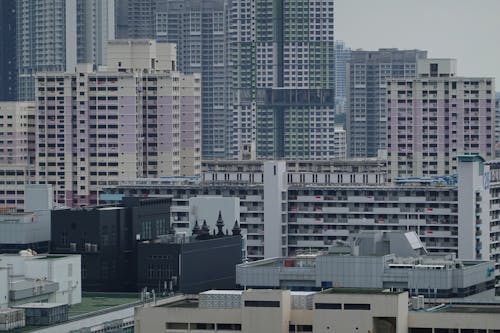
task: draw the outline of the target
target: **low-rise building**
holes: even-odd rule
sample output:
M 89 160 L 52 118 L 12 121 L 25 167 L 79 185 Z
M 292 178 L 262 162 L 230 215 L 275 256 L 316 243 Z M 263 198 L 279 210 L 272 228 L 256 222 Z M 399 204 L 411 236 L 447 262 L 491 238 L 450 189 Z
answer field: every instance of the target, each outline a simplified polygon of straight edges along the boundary
M 163 300 L 151 306 L 137 307 L 135 315 L 135 332 L 192 332 L 202 330 L 206 332 L 242 332 L 249 333 L 272 332 L 373 332 L 406 333 L 470 332 L 495 333 L 499 332 L 500 323 L 498 303 L 460 303 L 422 304 L 409 307 L 408 293 L 386 289 L 372 289 L 364 290 L 344 288 L 334 288 L 318 292 L 296 292 L 285 290 L 208 291 L 195 296 Z
M 79 208 L 72 208 L 56 209 L 52 211 L 51 246 L 51 253 L 79 253 L 82 257 L 82 287 L 84 291 L 136 291 L 136 276 L 131 272 L 135 271 L 136 261 L 136 240 L 147 240 L 154 239 L 159 235 L 166 234 L 169 228 L 170 198 L 125 198 L 120 205 Z
M 379 233 L 361 233 L 349 243 L 344 242 L 336 244 L 327 251 L 320 253 L 298 255 L 294 257 L 275 258 L 246 263 L 237 266 L 237 283 L 244 288 L 276 288 L 296 290 L 320 290 L 333 287 L 354 288 L 389 288 L 405 290 L 412 295 L 422 295 L 435 298 L 462 298 L 470 296 L 494 298 L 494 263 L 487 261 L 464 261 L 456 259 L 454 255 L 438 256 L 426 255 L 425 248 L 414 232 L 402 233 Z
M 0 253 L 17 253 L 21 250 L 31 249 L 39 253 L 47 253 L 49 249 L 51 216 L 50 210 L 53 204 L 52 197 L 52 189 L 50 185 L 34 185 L 30 184 L 25 186 L 24 195 L 24 211 L 16 209 L 14 206 L 0 208 Z
M 16 306 L 36 302 L 62 303 L 70 305 L 81 303 L 81 257 L 78 255 L 38 255 L 30 251 L 22 251 L 19 255 L 15 254 L 4 254 L 0 255 L 0 308 Z
M 216 288 L 235 288 L 235 265 L 242 262 L 242 241 L 238 224 L 232 236 L 228 235 L 228 229 L 232 228 L 234 224 L 226 224 L 226 230 L 221 216 L 214 225 L 220 227 L 217 233 L 205 221 L 188 233 L 176 235 L 170 224 L 170 198 L 150 198 L 126 197 L 117 205 L 101 206 L 73 209 L 57 209 L 52 212 L 52 233 L 51 253 L 77 253 L 82 255 L 82 279 L 84 291 L 118 292 L 135 292 L 146 288 L 159 294 L 175 291 L 191 293 Z

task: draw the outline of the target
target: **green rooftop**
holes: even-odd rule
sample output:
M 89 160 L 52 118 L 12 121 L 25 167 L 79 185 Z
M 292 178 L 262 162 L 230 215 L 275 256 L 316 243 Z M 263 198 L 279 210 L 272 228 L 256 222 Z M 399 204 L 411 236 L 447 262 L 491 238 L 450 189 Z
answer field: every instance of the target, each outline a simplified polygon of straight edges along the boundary
M 73 305 L 69 309 L 69 315 L 70 319 L 75 316 L 86 314 L 97 311 L 103 310 L 117 306 L 137 302 L 140 300 L 138 294 L 120 293 L 84 293 L 82 297 L 82 303 Z

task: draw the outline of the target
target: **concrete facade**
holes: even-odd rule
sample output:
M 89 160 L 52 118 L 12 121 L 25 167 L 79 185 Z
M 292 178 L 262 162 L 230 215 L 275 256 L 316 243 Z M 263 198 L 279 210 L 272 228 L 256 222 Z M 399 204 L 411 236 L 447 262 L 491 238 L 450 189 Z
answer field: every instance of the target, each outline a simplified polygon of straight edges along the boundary
M 60 71 L 74 71 L 77 63 L 81 61 L 92 63 L 96 66 L 104 64 L 107 40 L 114 39 L 114 0 L 61 0 L 39 1 L 23 0 L 16 3 L 17 39 L 18 79 L 17 100 L 22 101 L 34 100 L 35 94 L 35 87 L 34 76 L 37 72 Z
M 79 255 L 65 255 L 61 256 L 24 254 L 25 255 L 11 254 L 2 254 L 0 258 L 0 290 L 4 291 L 9 295 L 5 298 L 2 297 L 2 301 L 0 307 L 4 307 L 20 305 L 27 303 L 38 302 L 63 303 L 69 305 L 81 303 L 81 259 Z
M 227 27 L 227 2 L 223 0 L 200 1 L 196 0 L 161 0 L 156 2 L 156 11 L 151 19 L 155 26 L 155 37 L 157 41 L 173 43 L 177 45 L 178 70 L 184 73 L 200 73 L 202 77 L 202 155 L 204 159 L 224 159 L 229 157 L 229 141 L 231 137 L 232 115 L 230 105 L 229 66 Z
M 135 332 L 197 332 L 201 330 L 211 332 L 225 331 L 254 333 L 265 332 L 374 332 L 401 333 L 441 333 L 445 332 L 466 333 L 478 332 L 485 333 L 497 333 L 500 326 L 498 315 L 498 303 L 478 302 L 472 303 L 462 302 L 450 304 L 444 303 L 436 305 L 425 301 L 420 307 L 408 306 L 409 298 L 407 292 L 392 292 L 387 289 L 375 289 L 361 290 L 345 288 L 335 288 L 316 293 L 304 293 L 279 290 L 249 290 L 245 291 L 223 290 L 215 290 L 202 293 L 197 296 L 186 296 L 163 300 L 152 306 L 137 307 L 135 314 Z
M 494 263 L 486 261 L 464 261 L 455 259 L 453 255 L 443 256 L 430 256 L 416 251 L 425 249 L 414 232 L 410 233 L 362 233 L 354 237 L 350 243 L 337 243 L 327 251 L 319 253 L 299 255 L 292 257 L 269 259 L 237 265 L 237 283 L 245 289 L 252 288 L 272 288 L 298 290 L 319 290 L 332 287 L 353 288 L 394 288 L 408 291 L 410 295 L 422 295 L 435 298 L 463 298 L 479 294 L 484 298 L 494 298 Z
M 233 113 L 233 126 L 232 149 L 235 159 L 244 145 L 255 143 L 258 158 L 293 159 L 330 159 L 333 155 L 335 60 L 334 33 L 334 1 L 284 1 L 268 0 L 255 3 L 249 0 L 234 0 L 229 2 L 229 43 Z M 249 18 L 241 21 L 242 17 Z
M 0 192 L 0 206 L 7 206 L 22 209 L 24 205 L 24 187 L 28 184 L 34 181 L 34 168 L 33 166 L 35 154 L 35 105 L 31 102 L 0 102 L 0 183 L 1 187 Z
M 174 175 L 196 175 L 200 173 L 201 155 L 201 125 L 200 78 L 198 74 L 186 75 L 175 71 L 175 45 L 145 40 L 132 41 L 111 41 L 108 48 L 108 70 L 94 72 L 89 66 L 79 65 L 77 73 L 39 73 L 36 78 L 37 95 L 36 104 L 39 111 L 36 123 L 36 168 L 37 182 L 53 184 L 56 193 L 56 202 L 68 206 L 98 204 L 98 194 L 103 187 L 118 183 L 120 179 Z M 74 183 L 74 173 L 77 177 Z
M 344 110 L 346 102 L 347 94 L 347 64 L 351 57 L 351 49 L 343 41 L 337 40 L 335 42 L 335 95 L 336 105 L 341 104 L 341 107 L 337 107 L 337 111 Z
M 457 155 L 476 152 L 488 160 L 494 158 L 495 140 L 495 86 L 493 78 L 456 77 L 456 61 L 452 59 L 425 59 L 418 62 L 418 77 L 387 80 L 387 147 L 391 178 L 402 177 L 425 177 L 435 175 L 453 174 L 457 172 Z
M 386 81 L 392 78 L 415 78 L 417 74 L 417 60 L 427 58 L 427 52 L 415 50 L 381 49 L 377 51 L 352 51 L 350 60 L 347 66 L 347 128 L 349 157 L 377 157 L 380 150 L 385 150 L 387 146 L 387 116 L 386 102 L 387 98 Z
M 465 167 L 459 169 L 458 182 L 453 177 L 412 179 L 402 180 L 396 183 L 388 183 L 386 179 L 385 166 L 382 161 L 277 161 L 205 162 L 204 171 L 199 179 L 180 179 L 176 181 L 158 179 L 122 181 L 117 187 L 104 189 L 106 194 L 101 197 L 103 201 L 116 199 L 123 195 L 153 196 L 166 195 L 173 197 L 172 220 L 177 232 L 188 232 L 192 227 L 187 209 L 189 198 L 200 196 L 240 197 L 240 216 L 238 221 L 247 237 L 246 245 L 248 259 L 253 260 L 280 256 L 292 256 L 303 250 L 327 250 L 336 240 L 347 240 L 349 236 L 362 230 L 374 230 L 415 231 L 430 253 L 455 253 L 467 259 L 487 260 L 493 257 L 491 237 L 498 238 L 496 227 L 494 232 L 489 226 L 497 221 L 489 217 L 491 196 L 490 192 L 496 185 L 487 186 L 488 171 L 491 166 L 484 164 L 479 157 L 471 156 L 461 160 Z M 472 179 L 474 187 L 467 186 L 459 179 Z M 479 213 L 481 223 L 476 223 L 475 213 Z M 470 214 L 474 214 L 472 222 Z

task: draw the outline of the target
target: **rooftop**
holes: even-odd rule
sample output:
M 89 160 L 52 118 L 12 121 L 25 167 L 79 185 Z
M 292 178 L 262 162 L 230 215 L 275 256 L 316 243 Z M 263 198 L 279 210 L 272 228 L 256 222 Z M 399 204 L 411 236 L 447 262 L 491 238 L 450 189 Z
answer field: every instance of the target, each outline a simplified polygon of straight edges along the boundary
M 404 291 L 391 291 L 391 289 L 366 288 L 329 288 L 318 293 L 321 294 L 357 294 L 364 295 L 362 294 L 375 295 L 373 294 L 382 295 L 396 295 L 401 294 L 406 292 Z
M 198 308 L 199 303 L 198 299 L 192 298 L 188 298 L 175 302 L 171 303 L 167 303 L 160 305 L 160 307 L 175 308 Z
M 446 306 L 438 309 L 434 312 L 439 312 L 460 313 L 500 313 L 500 305 L 494 306 L 461 306 L 449 305 L 451 306 Z
M 69 317 L 87 314 L 98 311 L 109 309 L 118 306 L 139 302 L 139 295 L 132 294 L 112 293 L 84 293 L 80 304 L 72 305 L 69 309 Z
M 63 306 L 67 306 L 67 304 L 63 303 L 27 303 L 25 304 L 24 304 L 16 306 L 16 308 L 24 308 L 22 309 L 32 308 L 36 309 L 43 308 L 47 309 L 60 307 Z

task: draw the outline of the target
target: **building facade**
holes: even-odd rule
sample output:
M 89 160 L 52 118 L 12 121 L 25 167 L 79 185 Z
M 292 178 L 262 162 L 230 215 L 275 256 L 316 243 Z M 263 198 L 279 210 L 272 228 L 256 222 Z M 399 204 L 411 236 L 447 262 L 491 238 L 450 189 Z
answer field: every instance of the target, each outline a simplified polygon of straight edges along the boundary
M 167 198 L 145 198 L 127 197 L 122 200 L 120 205 L 93 207 L 81 209 L 57 209 L 52 211 L 51 246 L 51 253 L 74 253 L 82 255 L 82 287 L 84 291 L 113 292 L 136 292 L 144 289 L 156 292 L 158 296 L 173 292 L 194 293 L 214 288 L 235 288 L 235 265 L 242 263 L 242 240 L 239 228 L 233 228 L 231 236 L 227 230 L 234 225 L 228 225 L 224 231 L 224 221 L 219 219 L 217 234 L 212 228 L 208 228 L 206 222 L 188 234 L 175 234 L 170 222 L 170 210 L 171 200 Z
M 334 5 L 332 1 L 280 1 L 272 0 L 255 2 L 247 0 L 235 0 L 230 2 L 229 17 L 230 59 L 233 113 L 233 153 L 236 158 L 244 145 L 255 143 L 258 158 L 318 159 L 327 159 L 333 156 L 335 60 L 334 33 Z
M 16 48 L 16 0 L 6 0 L 0 2 L 0 48 L 2 51 L 0 54 L 0 101 L 13 101 L 17 100 L 17 71 Z
M 156 24 L 155 29 L 155 40 L 162 42 L 176 43 L 177 47 L 178 70 L 184 73 L 200 73 L 202 78 L 202 155 L 204 159 L 224 159 L 229 157 L 229 141 L 231 137 L 232 115 L 229 100 L 229 89 L 227 21 L 227 3 L 223 0 L 200 1 L 196 0 L 183 1 L 175 0 L 157 1 L 157 6 L 153 20 Z
M 456 77 L 456 61 L 451 59 L 427 59 L 418 61 L 418 77 L 413 79 L 392 79 L 387 82 L 387 128 L 389 169 L 391 178 L 402 177 L 425 177 L 435 175 L 453 174 L 457 172 L 457 156 L 469 153 L 479 154 L 488 160 L 494 158 L 495 140 L 495 87 L 493 78 L 472 78 Z
M 189 332 L 201 330 L 211 332 L 226 331 L 252 333 L 268 332 L 364 332 L 413 333 L 470 332 L 497 333 L 500 326 L 497 303 L 493 302 L 448 304 L 437 306 L 429 301 L 408 306 L 410 300 L 406 292 L 392 291 L 388 289 L 370 289 L 364 290 L 344 288 L 334 288 L 315 293 L 293 292 L 286 290 L 214 290 L 202 293 L 197 296 L 180 296 L 176 298 L 163 300 L 153 306 L 138 307 L 135 316 L 135 332 Z
M 0 119 L 1 123 L 0 130 L 0 207 L 5 206 L 22 209 L 24 205 L 24 194 L 25 186 L 35 180 L 34 175 L 35 139 L 35 105 L 31 102 L 0 102 Z
M 335 98 L 336 106 L 341 105 L 336 109 L 337 113 L 340 111 L 344 111 L 347 95 L 347 64 L 351 57 L 351 51 L 350 47 L 346 46 L 345 42 L 336 39 L 335 44 Z
M 98 203 L 98 193 L 103 186 L 118 183 L 119 179 L 162 176 L 167 175 L 195 175 L 200 173 L 201 154 L 200 113 L 200 78 L 198 74 L 186 75 L 175 70 L 175 45 L 165 43 L 156 44 L 153 40 L 135 41 L 112 41 L 108 47 L 109 65 L 107 71 L 94 71 L 87 65 L 79 65 L 76 73 L 51 72 L 39 73 L 36 78 L 36 102 L 38 113 L 36 120 L 36 173 L 38 182 L 53 184 L 56 194 L 56 201 L 67 206 L 78 206 Z
M 246 263 L 237 266 L 237 283 L 245 289 L 254 288 L 263 289 L 320 290 L 333 287 L 352 288 L 390 288 L 404 290 L 415 296 L 421 295 L 431 298 L 463 298 L 471 296 L 478 298 L 494 298 L 495 290 L 494 263 L 488 261 L 456 260 L 453 255 L 439 256 L 429 256 L 415 232 L 400 233 L 396 232 L 376 233 L 362 232 L 346 242 L 338 242 L 325 252 L 298 255 L 294 257 L 275 258 Z
M 0 211 L 0 253 L 17 253 L 22 250 L 31 249 L 39 253 L 49 253 L 50 233 L 51 218 L 50 211 L 53 207 L 53 200 L 52 187 L 45 185 L 36 185 L 28 184 L 23 189 L 23 201 L 18 204 L 23 206 L 24 210 L 19 210 L 19 207 L 13 206 L 2 207 Z
M 52 211 L 51 234 L 51 253 L 73 253 L 82 255 L 82 288 L 86 291 L 136 291 L 136 276 L 133 272 L 137 264 L 137 250 L 136 239 L 152 240 L 167 233 L 169 226 L 170 200 L 165 198 L 124 198 L 121 205 L 113 206 L 92 207 L 85 209 L 56 209 Z
M 336 240 L 347 240 L 349 236 L 362 230 L 374 230 L 415 231 L 430 253 L 456 253 L 461 260 L 487 260 L 491 257 L 490 242 L 491 231 L 490 204 L 492 186 L 486 181 L 491 175 L 482 159 L 476 156 L 463 157 L 460 163 L 458 181 L 452 177 L 401 180 L 397 183 L 387 183 L 384 163 L 380 161 L 277 161 L 205 162 L 205 169 L 200 179 L 164 180 L 160 179 L 123 181 L 119 186 L 105 189 L 101 200 L 105 201 L 119 198 L 123 195 L 168 195 L 174 198 L 172 209 L 172 223 L 178 232 L 191 229 L 189 198 L 200 196 L 239 197 L 239 222 L 246 237 L 247 257 L 251 260 L 294 255 L 303 250 L 327 250 Z
M 495 157 L 500 157 L 500 94 L 498 91 L 495 96 L 496 97 L 495 106 Z
M 332 157 L 339 159 L 346 159 L 347 157 L 347 135 L 345 129 L 341 126 L 336 125 L 334 129 L 334 156 Z
M 77 63 L 81 61 L 92 63 L 97 66 L 105 64 L 101 62 L 106 59 L 105 48 L 107 40 L 114 39 L 114 0 L 108 0 L 39 0 L 35 1 L 27 0 L 16 1 L 16 38 L 18 78 L 17 87 L 17 100 L 22 101 L 34 100 L 35 94 L 35 87 L 34 76 L 37 72 L 60 71 L 74 71 Z
M 387 150 L 387 112 L 386 108 L 387 80 L 394 78 L 415 78 L 417 74 L 417 60 L 427 58 L 427 52 L 415 50 L 381 49 L 377 51 L 352 51 L 350 60 L 347 67 L 347 126 L 349 157 L 377 157 L 380 150 Z
M 28 251 L 24 251 L 20 254 L 4 254 L 0 255 L 0 296 L 1 294 L 0 308 L 15 306 L 33 302 L 48 303 L 60 303 L 71 305 L 81 303 L 81 259 L 79 255 L 60 255 L 56 256 L 48 255 L 41 255 Z

